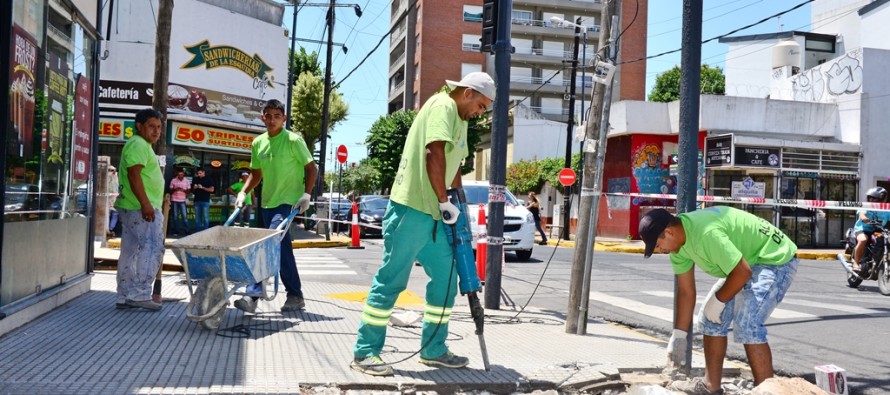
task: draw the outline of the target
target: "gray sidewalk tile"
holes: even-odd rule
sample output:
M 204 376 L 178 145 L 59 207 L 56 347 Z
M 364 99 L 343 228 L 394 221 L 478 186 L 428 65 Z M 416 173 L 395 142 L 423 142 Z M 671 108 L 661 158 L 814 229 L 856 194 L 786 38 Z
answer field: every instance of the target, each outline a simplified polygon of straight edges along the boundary
M 382 359 L 396 363 L 394 377 L 372 377 L 349 369 L 362 303 L 333 298 L 332 294 L 367 291 L 367 287 L 321 282 L 304 282 L 308 308 L 301 312 L 280 313 L 284 290 L 272 301 L 260 301 L 258 315 L 247 315 L 229 305 L 217 334 L 186 319 L 185 311 L 189 294 L 178 273 L 163 276 L 163 296 L 183 298 L 180 302 L 165 302 L 160 312 L 115 309 L 115 272 L 97 272 L 93 278 L 93 290 L 0 339 L 0 387 L 3 393 L 146 393 L 197 394 L 220 393 L 300 393 L 300 387 L 335 386 L 344 389 L 374 389 L 392 391 L 401 388 L 439 391 L 485 389 L 508 391 L 574 385 L 614 379 L 620 372 L 660 371 L 665 360 L 664 342 L 608 323 L 592 321 L 585 336 L 565 334 L 563 319 L 554 313 L 529 309 L 512 322 L 513 311 L 487 311 L 485 335 L 492 366 L 491 372 L 484 371 L 475 330 L 465 298 L 458 296 L 449 330 L 448 345 L 453 352 L 471 358 L 468 369 L 436 369 L 420 364 L 414 352 L 420 347 L 420 328 L 390 328 Z M 411 282 L 409 289 L 422 295 L 424 281 Z M 704 360 L 696 353 L 692 366 L 701 367 Z M 420 312 L 422 306 L 410 308 Z

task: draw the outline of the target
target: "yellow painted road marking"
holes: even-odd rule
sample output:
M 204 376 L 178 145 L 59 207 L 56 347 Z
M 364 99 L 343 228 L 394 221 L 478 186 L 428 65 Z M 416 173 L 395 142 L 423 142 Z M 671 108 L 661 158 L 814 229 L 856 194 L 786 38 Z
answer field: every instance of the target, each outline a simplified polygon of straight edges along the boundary
M 396 301 L 395 307 L 403 307 L 424 305 L 425 303 L 424 299 L 408 290 L 404 290 L 399 296 Z M 331 294 L 327 294 L 326 296 L 348 301 L 364 303 L 367 298 L 368 292 L 366 291 L 359 292 L 351 292 Z

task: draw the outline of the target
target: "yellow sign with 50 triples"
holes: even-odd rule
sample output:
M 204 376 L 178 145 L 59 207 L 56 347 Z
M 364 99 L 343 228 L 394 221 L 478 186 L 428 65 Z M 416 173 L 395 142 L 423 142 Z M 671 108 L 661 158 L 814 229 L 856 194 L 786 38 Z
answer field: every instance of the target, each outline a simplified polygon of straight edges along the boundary
M 173 144 L 180 146 L 188 146 L 226 151 L 246 153 L 250 153 L 251 143 L 256 135 L 251 133 L 211 127 L 202 125 L 198 125 L 176 122 L 172 122 L 173 140 Z

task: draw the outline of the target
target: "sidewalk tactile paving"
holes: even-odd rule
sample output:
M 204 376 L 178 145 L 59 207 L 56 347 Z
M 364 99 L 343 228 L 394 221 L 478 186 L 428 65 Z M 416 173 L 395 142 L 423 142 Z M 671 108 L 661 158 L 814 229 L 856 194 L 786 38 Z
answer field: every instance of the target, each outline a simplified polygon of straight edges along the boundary
M 586 383 L 615 378 L 619 371 L 660 371 L 664 362 L 664 342 L 602 322 L 590 322 L 587 336 L 567 335 L 560 314 L 531 310 L 520 315 L 520 323 L 506 323 L 515 311 L 487 311 L 485 334 L 492 370 L 484 372 L 478 340 L 465 298 L 458 296 L 447 342 L 454 353 L 471 358 L 467 369 L 438 369 L 419 364 L 417 354 L 394 366 L 394 377 L 372 377 L 349 368 L 362 305 L 325 295 L 368 290 L 363 286 L 318 282 L 304 283 L 307 311 L 280 313 L 284 289 L 274 301 L 260 301 L 258 315 L 247 315 L 229 305 L 218 335 L 186 319 L 185 312 L 189 294 L 179 274 L 164 275 L 163 296 L 185 298 L 178 302 L 165 302 L 162 312 L 115 309 L 115 272 L 97 272 L 92 279 L 92 291 L 0 338 L 0 389 L 11 394 L 58 393 L 211 394 L 250 393 L 299 394 L 301 386 L 392 391 L 407 387 L 415 390 L 500 389 L 504 391 L 551 387 L 565 383 Z M 419 328 L 390 328 L 382 357 L 388 363 L 404 359 L 420 347 Z M 224 330 L 240 325 L 248 329 L 247 333 Z M 694 366 L 704 365 L 700 356 L 695 357 Z M 422 283 L 408 287 L 415 291 L 422 288 Z

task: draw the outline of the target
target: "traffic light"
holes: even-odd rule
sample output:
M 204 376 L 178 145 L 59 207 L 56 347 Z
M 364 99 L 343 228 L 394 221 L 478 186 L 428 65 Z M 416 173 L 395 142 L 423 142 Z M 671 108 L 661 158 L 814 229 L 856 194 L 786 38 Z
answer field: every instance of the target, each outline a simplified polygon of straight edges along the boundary
M 482 25 L 481 44 L 480 51 L 493 53 L 493 46 L 497 39 L 498 0 L 484 0 L 482 8 Z

